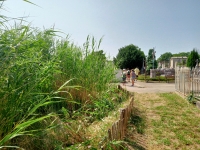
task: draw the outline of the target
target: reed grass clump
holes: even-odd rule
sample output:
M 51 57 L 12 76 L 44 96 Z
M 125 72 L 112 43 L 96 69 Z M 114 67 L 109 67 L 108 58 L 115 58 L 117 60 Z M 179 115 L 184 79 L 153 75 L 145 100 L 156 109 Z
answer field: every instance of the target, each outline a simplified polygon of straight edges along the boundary
M 93 120 L 102 118 L 107 115 L 108 111 L 114 109 L 114 103 L 111 98 L 117 95 L 110 96 L 105 94 L 110 87 L 110 83 L 114 77 L 114 65 L 107 60 L 103 51 L 99 49 L 102 38 L 98 42 L 92 37 L 88 36 L 86 41 L 82 47 L 74 45 L 68 38 L 60 39 L 56 36 L 57 31 L 53 29 L 46 29 L 42 31 L 27 25 L 19 24 L 15 24 L 13 27 L 0 29 L 0 83 L 1 87 L 0 92 L 0 149 L 7 146 L 20 147 L 27 149 L 34 149 L 42 145 L 41 149 L 53 149 L 57 147 L 63 147 L 84 141 L 84 129 L 86 125 L 83 118 L 89 114 L 94 110 Z M 20 138 L 22 135 L 27 139 Z

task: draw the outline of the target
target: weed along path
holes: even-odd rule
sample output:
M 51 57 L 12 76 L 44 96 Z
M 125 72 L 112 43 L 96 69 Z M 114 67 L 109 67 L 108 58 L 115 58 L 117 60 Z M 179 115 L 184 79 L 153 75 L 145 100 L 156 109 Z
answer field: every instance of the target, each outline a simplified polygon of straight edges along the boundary
M 190 150 L 200 150 L 200 110 L 195 106 L 191 104 L 185 99 L 175 93 L 174 87 L 174 83 L 144 83 L 139 81 L 135 83 L 135 87 L 131 87 L 129 83 L 125 86 L 121 86 L 129 91 L 134 92 L 134 106 L 133 111 L 128 124 L 126 137 L 125 140 L 130 150 L 132 149 L 149 150 L 169 150 L 174 149 L 183 150 L 181 149 Z

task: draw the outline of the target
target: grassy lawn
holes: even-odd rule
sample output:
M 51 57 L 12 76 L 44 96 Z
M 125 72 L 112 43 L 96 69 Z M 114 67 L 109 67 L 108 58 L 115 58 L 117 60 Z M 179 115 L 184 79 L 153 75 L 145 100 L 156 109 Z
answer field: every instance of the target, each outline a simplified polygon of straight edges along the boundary
M 161 150 L 166 149 L 166 150 L 170 149 L 193 150 L 200 150 L 200 110 L 193 105 L 187 102 L 188 101 L 174 93 L 169 93 L 159 94 L 151 93 L 141 94 L 135 93 L 135 108 L 129 124 L 129 131 L 127 135 L 126 141 L 133 147 L 140 150 L 145 149 L 155 150 L 156 149 Z M 136 124 L 134 125 L 130 123 Z

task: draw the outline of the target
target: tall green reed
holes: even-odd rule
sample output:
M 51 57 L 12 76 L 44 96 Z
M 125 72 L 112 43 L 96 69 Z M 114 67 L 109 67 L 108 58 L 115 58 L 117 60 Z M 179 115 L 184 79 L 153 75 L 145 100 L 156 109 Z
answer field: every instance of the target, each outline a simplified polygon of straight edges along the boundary
M 0 36 L 0 62 L 1 68 L 0 66 L 1 77 L 0 82 L 1 86 L 0 97 L 0 121 L 1 119 L 0 128 L 0 139 L 3 138 L 2 141 L 5 139 L 11 139 L 7 136 L 15 133 L 16 135 L 15 129 L 18 124 L 24 124 L 23 118 L 36 106 L 45 104 L 45 106 L 38 108 L 35 115 L 39 117 L 33 119 L 29 118 L 24 122 L 27 122 L 39 119 L 43 115 L 45 115 L 52 111 L 51 109 L 53 104 L 58 101 L 58 102 L 63 99 L 60 97 L 55 98 L 55 97 L 59 92 L 54 95 L 54 98 L 49 97 L 56 90 L 54 86 L 55 82 L 55 74 L 60 72 L 59 67 L 59 62 L 52 56 L 54 52 L 53 39 L 52 40 L 53 35 L 50 29 L 43 32 L 33 29 L 28 26 L 19 25 L 9 30 L 1 31 L 2 33 Z M 46 102 L 47 98 L 48 98 L 49 103 Z
M 41 31 L 39 29 L 20 24 L 5 30 L 1 30 L 0 41 L 0 72 L 1 76 L 0 81 L 1 88 L 0 93 L 0 118 L 1 122 L 0 127 L 0 139 L 4 145 L 6 140 L 7 141 L 16 137 L 19 133 L 23 135 L 25 129 L 37 130 L 38 127 L 43 128 L 45 124 L 39 123 L 33 124 L 34 120 L 39 121 L 46 118 L 45 116 L 52 112 L 60 114 L 64 109 L 70 116 L 64 119 L 71 120 L 73 115 L 81 114 L 78 110 L 84 111 L 84 105 L 88 103 L 93 103 L 93 97 L 98 97 L 101 92 L 105 91 L 113 78 L 114 74 L 114 66 L 108 63 L 104 53 L 98 48 L 102 39 L 100 39 L 98 45 L 93 37 L 91 42 L 89 37 L 88 37 L 84 47 L 79 47 L 70 42 L 68 38 L 60 40 L 56 40 L 55 35 L 56 31 L 52 29 Z M 21 129 L 23 130 L 18 130 L 19 125 L 23 125 L 26 123 L 30 125 Z M 31 110 L 37 107 L 37 108 L 32 115 L 28 115 Z M 70 134 L 76 137 L 77 133 L 72 133 L 68 130 Z M 68 87 L 62 86 L 67 80 Z M 78 92 L 76 87 L 82 87 Z M 62 87 L 62 92 L 59 88 Z M 54 92 L 58 90 L 60 92 Z
M 113 78 L 114 76 L 114 67 L 113 65 L 108 63 L 106 59 L 105 55 L 102 50 L 99 50 L 100 43 L 102 39 L 101 38 L 97 45 L 93 36 L 92 41 L 90 41 L 90 37 L 87 37 L 87 39 L 85 43 L 83 48 L 75 46 L 74 44 L 69 42 L 70 41 L 64 40 L 56 44 L 57 45 L 56 50 L 57 48 L 56 54 L 61 63 L 60 63 L 62 71 L 62 74 L 64 74 L 65 78 L 75 78 L 75 79 L 72 83 L 72 84 L 79 85 L 85 88 L 78 93 L 76 91 L 76 94 L 77 98 L 84 103 L 88 97 L 89 94 L 95 95 L 100 92 L 104 90 Z
M 65 116 L 65 120 L 67 122 L 71 121 L 70 117 L 81 113 L 74 110 L 79 110 L 84 111 L 84 106 L 89 100 L 92 104 L 92 97 L 98 97 L 100 93 L 107 89 L 107 86 L 113 78 L 113 73 L 114 67 L 107 63 L 106 57 L 102 50 L 99 49 L 102 39 L 97 43 L 93 37 L 88 36 L 83 48 L 75 45 L 66 38 L 62 40 L 56 40 L 55 35 L 57 31 L 53 29 L 49 29 L 42 31 L 29 25 L 22 25 L 23 19 L 21 20 L 21 24 L 16 24 L 12 27 L 8 27 L 3 23 L 8 21 L 5 16 L 0 16 L 0 22 L 1 26 L 0 33 L 0 86 L 1 84 L 0 94 L 0 149 L 6 145 L 16 145 L 13 147 L 21 146 L 26 147 L 26 145 L 21 144 L 19 136 L 38 135 L 46 141 L 48 141 L 43 133 L 41 129 L 50 129 L 48 124 L 54 126 L 56 115 L 54 114 L 62 112 Z M 68 124 L 63 125 L 67 128 L 66 134 L 72 136 L 70 140 L 80 142 L 82 139 L 77 131 L 79 130 L 80 124 L 73 120 L 73 124 Z M 32 142 L 33 149 L 43 144 L 43 149 L 47 149 L 48 145 L 55 148 L 50 142 L 47 144 L 36 142 L 37 138 L 32 138 L 32 140 L 27 140 L 27 144 Z M 62 144 L 63 139 L 59 141 L 54 136 L 53 140 L 58 143 Z M 62 124 L 62 121 L 57 121 L 57 123 Z M 81 87 L 83 88 L 78 91 L 76 90 Z M 71 114 L 67 118 L 66 114 Z M 27 0 L 25 1 L 34 4 Z M 59 133 L 62 132 L 61 128 Z

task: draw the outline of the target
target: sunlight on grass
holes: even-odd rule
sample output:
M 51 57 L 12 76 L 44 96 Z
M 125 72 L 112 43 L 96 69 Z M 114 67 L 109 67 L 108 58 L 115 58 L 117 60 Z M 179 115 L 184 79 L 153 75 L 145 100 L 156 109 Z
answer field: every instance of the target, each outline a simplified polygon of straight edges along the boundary
M 98 146 L 98 142 L 100 142 L 104 140 L 107 136 L 108 129 L 112 126 L 113 123 L 119 119 L 120 111 L 121 109 L 126 107 L 130 102 L 130 101 L 126 95 L 122 96 L 124 97 L 124 101 L 117 106 L 116 107 L 114 110 L 109 112 L 108 116 L 105 117 L 100 120 L 102 121 L 96 121 L 91 124 L 87 129 L 87 134 L 86 136 L 91 139 L 93 139 L 92 142 L 94 146 Z
M 138 108 L 146 114 L 146 121 L 148 126 L 145 130 L 145 134 L 147 134 L 148 138 L 148 145 L 149 149 L 177 149 L 175 148 L 182 149 L 191 149 L 193 150 L 200 149 L 200 145 L 199 141 L 200 137 L 200 117 L 199 119 L 200 110 L 186 100 L 174 93 L 154 94 L 149 94 L 135 94 L 135 101 Z M 156 118 L 152 116 L 157 116 Z

